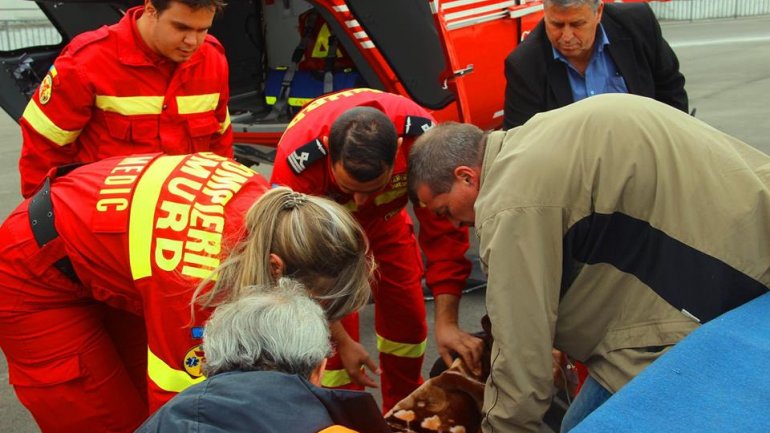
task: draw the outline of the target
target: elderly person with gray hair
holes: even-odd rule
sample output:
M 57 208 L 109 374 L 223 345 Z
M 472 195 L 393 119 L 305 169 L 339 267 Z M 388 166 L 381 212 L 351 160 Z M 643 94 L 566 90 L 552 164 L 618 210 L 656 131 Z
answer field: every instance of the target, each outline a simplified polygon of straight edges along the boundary
M 688 98 L 684 88 L 685 78 L 680 72 L 677 57 L 662 35 L 660 26 L 648 3 L 606 4 L 599 0 L 544 0 L 544 18 L 526 38 L 505 60 L 506 87 L 504 113 L 504 129 L 520 125 L 537 113 L 561 107 L 588 97 L 605 93 L 627 93 L 650 97 L 686 112 L 688 108 Z
M 203 369 L 208 379 L 180 393 L 160 409 L 138 429 L 136 433 L 167 433 L 180 432 L 215 433 L 290 432 L 294 433 L 339 432 L 389 432 L 371 394 L 355 391 L 329 390 L 318 387 L 326 361 L 331 352 L 329 328 L 322 308 L 308 296 L 300 283 L 282 277 L 275 288 L 267 288 L 233 302 L 218 306 L 205 327 L 203 345 L 206 359 Z

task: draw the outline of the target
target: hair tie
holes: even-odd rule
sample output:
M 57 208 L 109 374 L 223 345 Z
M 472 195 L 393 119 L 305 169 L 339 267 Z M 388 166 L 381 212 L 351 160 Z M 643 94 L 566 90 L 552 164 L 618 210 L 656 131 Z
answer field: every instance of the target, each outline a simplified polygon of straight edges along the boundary
M 294 209 L 299 207 L 304 204 L 308 201 L 308 197 L 304 194 L 296 192 L 292 192 L 287 195 L 286 200 L 284 204 L 283 209 Z

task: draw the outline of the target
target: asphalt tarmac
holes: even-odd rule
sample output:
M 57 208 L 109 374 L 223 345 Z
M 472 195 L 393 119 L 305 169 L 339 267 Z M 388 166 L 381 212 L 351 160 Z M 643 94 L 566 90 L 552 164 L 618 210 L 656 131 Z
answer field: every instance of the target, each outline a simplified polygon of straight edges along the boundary
M 686 77 L 691 109 L 696 108 L 696 117 L 729 134 L 740 139 L 770 155 L 770 98 L 770 16 L 760 17 L 690 22 L 662 22 L 663 33 L 678 55 L 682 71 Z M 17 167 L 21 139 L 18 127 L 4 112 L 0 112 L 0 219 L 4 219 L 21 200 Z M 8 383 L 8 375 L 4 357 L 0 356 L 0 433 L 39 433 L 38 429 L 28 412 L 20 405 Z M 483 290 L 464 296 L 461 309 L 461 326 L 470 331 L 479 329 L 478 320 L 485 312 Z M 363 342 L 371 353 L 376 353 L 373 329 L 373 308 L 369 305 L 361 314 Z M 427 350 L 424 371 L 426 375 L 437 356 L 431 333 Z M 433 302 L 428 302 L 429 330 L 433 328 Z

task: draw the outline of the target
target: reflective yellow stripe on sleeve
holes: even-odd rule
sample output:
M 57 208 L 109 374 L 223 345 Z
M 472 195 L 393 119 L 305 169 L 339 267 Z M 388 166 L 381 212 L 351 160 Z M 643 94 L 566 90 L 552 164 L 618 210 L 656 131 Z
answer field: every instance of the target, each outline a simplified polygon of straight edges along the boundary
M 59 127 L 51 120 L 47 117 L 34 100 L 30 100 L 23 114 L 22 118 L 26 119 L 33 129 L 41 135 L 60 146 L 69 144 L 75 141 L 81 132 L 81 130 L 66 130 Z
M 148 348 L 148 376 L 159 388 L 166 391 L 179 393 L 185 389 L 206 379 L 205 377 L 193 378 L 184 371 L 174 369 L 158 357 Z
M 374 201 L 377 206 L 389 203 L 405 195 L 406 193 L 406 188 L 399 188 L 386 192 L 380 194 L 375 197 Z
M 178 96 L 176 98 L 179 114 L 189 114 L 202 113 L 215 110 L 218 105 L 220 94 L 218 93 L 214 93 L 210 94 Z
M 160 114 L 162 110 L 164 98 L 163 96 L 143 96 L 121 97 L 115 96 L 97 95 L 95 103 L 96 107 L 104 111 L 113 112 L 128 116 L 133 115 L 137 115 Z
M 220 127 L 219 134 L 224 134 L 229 126 L 230 126 L 231 122 L 230 114 L 228 109 L 226 112 L 226 117 L 224 121 L 220 123 Z
M 349 428 L 339 425 L 333 425 L 331 426 L 326 428 L 318 432 L 319 433 L 358 433 L 357 431 L 349 429 Z
M 179 154 L 179 156 L 164 156 L 157 159 L 147 168 L 137 184 L 131 206 L 129 220 L 129 259 L 133 279 L 137 280 L 152 275 L 151 260 L 153 256 L 151 249 L 153 231 L 154 209 L 156 209 L 161 189 L 165 181 L 178 164 L 187 157 Z
M 401 343 L 386 339 L 377 334 L 377 347 L 380 353 L 385 353 L 399 357 L 410 358 L 417 358 L 423 356 L 425 352 L 427 340 L 425 340 L 420 343 L 415 344 Z
M 340 370 L 325 370 L 322 377 L 321 382 L 321 386 L 329 388 L 334 388 L 350 384 L 352 382 L 345 369 Z

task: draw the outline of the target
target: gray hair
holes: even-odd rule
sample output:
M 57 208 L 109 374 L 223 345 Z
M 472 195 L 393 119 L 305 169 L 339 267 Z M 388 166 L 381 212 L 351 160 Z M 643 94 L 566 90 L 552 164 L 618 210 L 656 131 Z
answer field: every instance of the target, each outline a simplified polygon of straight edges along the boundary
M 410 193 L 414 199 L 418 187 L 423 184 L 429 187 L 433 195 L 449 192 L 454 182 L 454 168 L 461 166 L 477 167 L 481 165 L 483 150 L 484 135 L 483 131 L 474 125 L 454 122 L 444 122 L 427 131 L 418 138 L 410 151 L 408 180 Z
M 544 8 L 547 8 L 553 6 L 560 8 L 578 7 L 584 5 L 590 5 L 594 12 L 597 12 L 600 4 L 602 0 L 544 0 L 543 3 Z
M 331 354 L 330 333 L 323 310 L 316 302 L 309 298 L 302 284 L 288 278 L 281 278 L 275 288 L 256 288 L 256 293 L 217 307 L 205 327 L 203 345 L 206 360 L 203 366 L 203 373 L 208 376 L 233 370 L 248 371 L 276 371 L 308 377 L 323 360 Z

